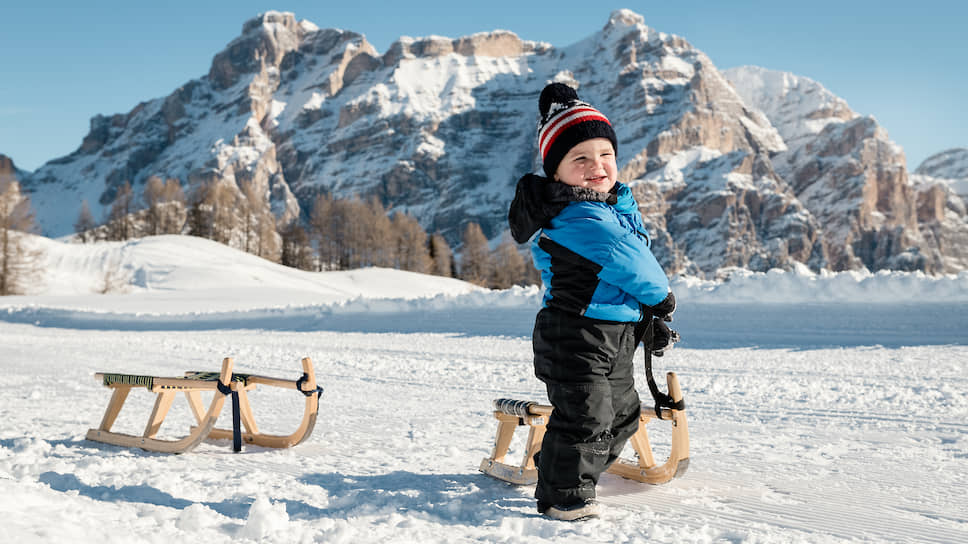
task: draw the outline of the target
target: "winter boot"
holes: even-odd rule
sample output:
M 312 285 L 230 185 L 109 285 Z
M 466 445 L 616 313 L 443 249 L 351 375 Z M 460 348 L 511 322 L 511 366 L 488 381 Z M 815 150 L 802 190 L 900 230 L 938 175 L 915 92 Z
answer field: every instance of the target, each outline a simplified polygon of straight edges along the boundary
M 541 503 L 538 504 L 538 511 L 545 516 L 554 519 L 564 521 L 578 521 L 596 518 L 600 517 L 600 508 L 598 502 L 593 499 L 589 499 L 584 501 L 568 505 L 548 505 Z

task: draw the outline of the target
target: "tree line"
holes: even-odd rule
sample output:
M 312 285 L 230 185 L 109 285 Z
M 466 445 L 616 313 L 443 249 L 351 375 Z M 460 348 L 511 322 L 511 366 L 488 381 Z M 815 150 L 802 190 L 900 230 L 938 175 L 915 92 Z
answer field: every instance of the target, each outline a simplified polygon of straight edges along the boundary
M 441 233 L 428 234 L 413 216 L 400 212 L 390 214 L 377 198 L 336 199 L 326 194 L 317 196 L 305 221 L 298 220 L 279 221 L 271 209 L 266 191 L 261 191 L 252 183 L 240 186 L 217 181 L 200 184 L 187 196 L 177 178 L 150 177 L 146 182 L 141 201 L 137 200 L 129 183 L 119 187 L 102 223 L 95 220 L 88 204 L 83 200 L 74 226 L 78 241 L 120 240 L 159 234 L 186 234 L 210 239 L 288 266 L 305 270 L 345 270 L 371 266 L 392 268 L 461 279 L 486 287 L 500 289 L 540 282 L 534 267 L 521 253 L 507 234 L 493 250 L 478 223 L 470 222 L 464 228 L 459 260 Z

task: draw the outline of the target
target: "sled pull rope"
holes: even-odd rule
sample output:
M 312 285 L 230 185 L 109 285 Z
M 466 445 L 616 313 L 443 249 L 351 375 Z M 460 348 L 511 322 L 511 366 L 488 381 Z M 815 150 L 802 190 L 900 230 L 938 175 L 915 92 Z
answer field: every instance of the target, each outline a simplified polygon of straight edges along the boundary
M 303 390 L 302 386 L 310 379 L 307 373 L 303 373 L 301 377 L 296 381 L 296 389 L 302 393 L 307 397 L 311 396 L 316 393 L 317 398 L 321 397 L 323 390 L 322 386 L 318 386 L 314 389 L 308 390 Z
M 655 401 L 655 412 L 658 418 L 662 419 L 661 408 L 668 408 L 681 411 L 685 409 L 685 404 L 683 398 L 677 402 L 669 395 L 659 390 L 653 375 L 652 360 L 652 330 L 654 317 L 650 316 L 647 324 L 643 327 L 636 327 L 642 330 L 641 336 L 636 330 L 637 340 L 643 342 L 644 346 L 645 370 L 648 387 Z

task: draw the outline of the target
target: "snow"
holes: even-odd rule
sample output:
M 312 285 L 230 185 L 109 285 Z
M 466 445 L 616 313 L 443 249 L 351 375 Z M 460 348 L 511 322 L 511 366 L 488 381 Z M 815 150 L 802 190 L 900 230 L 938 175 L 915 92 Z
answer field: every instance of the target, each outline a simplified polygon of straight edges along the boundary
M 968 148 L 954 148 L 935 154 L 928 158 L 918 166 L 916 173 L 911 176 L 913 182 L 916 178 L 920 178 L 921 183 L 934 183 L 939 182 L 947 184 L 955 193 L 963 198 L 968 198 Z
M 512 487 L 478 473 L 477 466 L 491 450 L 496 426 L 489 402 L 500 395 L 546 401 L 531 368 L 530 328 L 541 295 L 535 287 L 490 292 L 455 280 L 384 269 L 312 273 L 288 269 L 204 240 L 169 236 L 82 246 L 40 238 L 50 269 L 41 288 L 29 295 L 0 299 L 0 498 L 5 542 L 154 542 L 188 538 L 214 542 L 968 542 L 968 392 L 968 275 L 930 277 L 919 274 L 778 272 L 759 274 L 736 270 L 722 283 L 675 277 L 672 283 L 680 303 L 674 322 L 684 341 L 655 363 L 657 375 L 675 370 L 683 386 L 691 431 L 690 471 L 669 483 L 654 487 L 605 474 L 598 488 L 604 518 L 578 524 L 549 521 L 535 515 L 531 487 Z M 88 442 L 84 433 L 98 424 L 110 394 L 91 377 L 96 370 L 175 376 L 186 370 L 212 368 L 231 355 L 239 371 L 298 378 L 300 357 L 312 357 L 323 392 L 317 425 L 308 442 L 284 451 L 248 446 L 236 455 L 227 441 L 206 441 L 190 454 L 164 455 Z M 291 433 L 303 397 L 266 386 L 249 394 L 261 430 Z M 115 425 L 122 432 L 140 433 L 154 401 L 145 391 L 134 391 Z M 161 430 L 161 438 L 179 436 L 193 419 L 179 398 Z M 128 284 L 110 295 L 95 294 L 104 277 L 119 271 Z M 659 457 L 668 445 L 668 429 L 654 422 L 649 432 Z M 517 436 L 510 455 L 518 460 L 524 436 Z M 648 400 L 643 375 L 637 369 L 640 394 Z
M 816 136 L 830 123 L 842 123 L 859 115 L 851 111 L 847 103 L 814 80 L 787 72 L 771 70 L 755 66 L 743 66 L 722 71 L 746 103 L 762 110 L 779 132 L 785 142 L 792 147 L 798 147 L 806 139 Z

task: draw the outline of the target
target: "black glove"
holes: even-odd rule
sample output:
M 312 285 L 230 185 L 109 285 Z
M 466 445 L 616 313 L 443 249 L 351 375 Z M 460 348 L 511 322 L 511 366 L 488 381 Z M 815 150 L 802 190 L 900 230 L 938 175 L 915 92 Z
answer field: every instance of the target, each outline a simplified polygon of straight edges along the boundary
M 653 321 L 652 354 L 658 357 L 662 357 L 666 351 L 671 350 L 675 342 L 678 342 L 680 338 L 677 332 L 670 329 L 662 319 L 654 318 Z
M 664 299 L 659 303 L 653 306 L 647 306 L 652 314 L 654 316 L 666 322 L 671 322 L 673 314 L 676 308 L 676 301 L 672 292 L 670 291 L 665 299 Z

